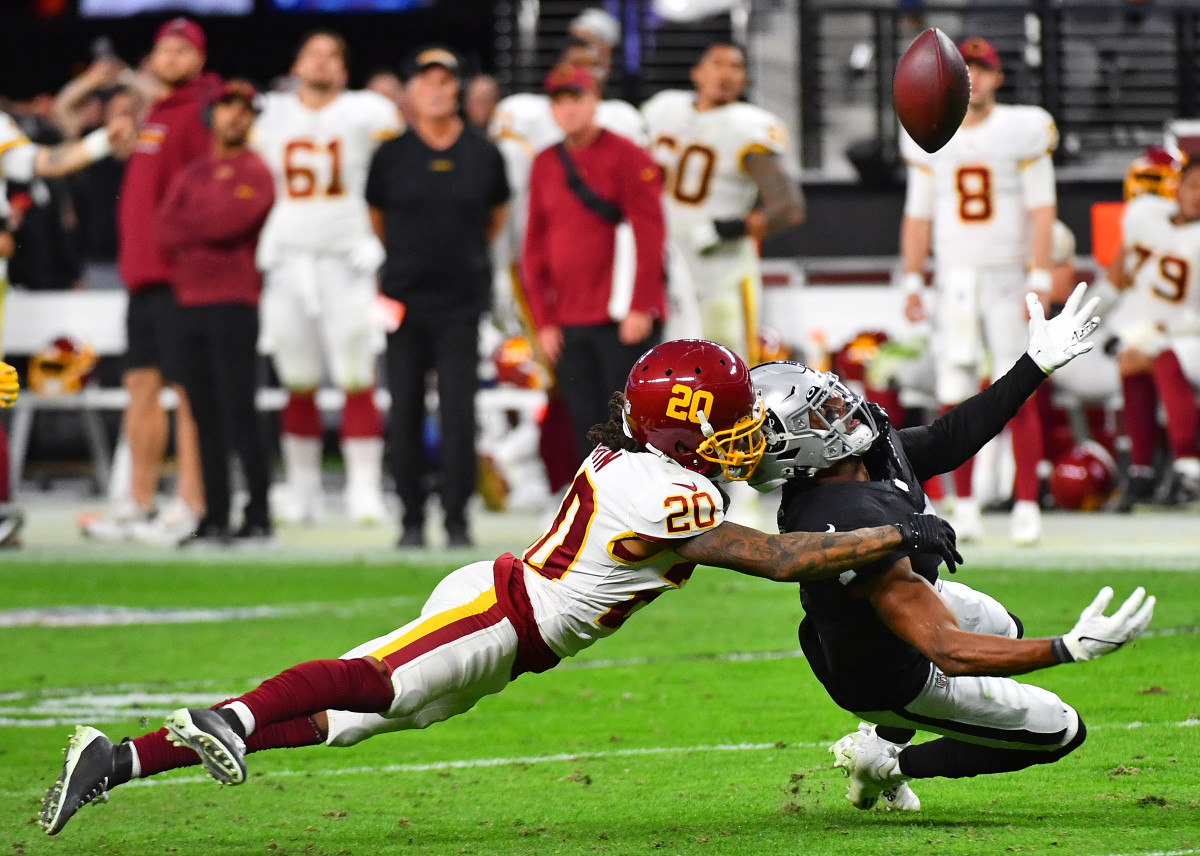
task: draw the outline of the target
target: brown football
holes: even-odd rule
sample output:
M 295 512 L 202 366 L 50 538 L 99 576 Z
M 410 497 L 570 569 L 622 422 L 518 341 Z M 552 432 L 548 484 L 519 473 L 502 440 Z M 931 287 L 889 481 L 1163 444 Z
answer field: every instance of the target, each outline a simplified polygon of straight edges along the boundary
M 907 49 L 897 65 L 893 81 L 893 101 L 895 111 L 902 125 L 916 143 L 929 152 L 935 152 L 947 143 L 958 129 L 966 113 L 970 95 L 970 83 L 965 61 L 952 40 L 941 29 L 931 28 L 921 33 Z

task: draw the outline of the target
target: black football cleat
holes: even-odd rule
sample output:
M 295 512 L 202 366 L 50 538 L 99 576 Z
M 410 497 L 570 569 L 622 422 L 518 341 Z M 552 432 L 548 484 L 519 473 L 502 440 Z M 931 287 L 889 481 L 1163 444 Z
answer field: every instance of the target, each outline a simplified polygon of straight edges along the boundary
M 246 779 L 245 745 L 243 740 L 215 709 L 185 709 L 175 711 L 166 718 L 165 724 L 170 742 L 177 746 L 186 746 L 198 754 L 205 769 L 218 783 L 231 785 L 241 784 Z
M 99 730 L 86 726 L 77 726 L 65 751 L 66 759 L 59 777 L 47 793 L 39 817 L 40 825 L 48 835 L 56 835 L 80 808 L 90 803 L 107 802 L 109 786 L 119 784 L 114 780 L 114 744 Z

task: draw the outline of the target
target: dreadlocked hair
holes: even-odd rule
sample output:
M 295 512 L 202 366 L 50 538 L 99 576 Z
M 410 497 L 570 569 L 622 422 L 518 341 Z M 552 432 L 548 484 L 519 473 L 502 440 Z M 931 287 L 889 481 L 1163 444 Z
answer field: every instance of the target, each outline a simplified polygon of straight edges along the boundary
M 642 446 L 624 432 L 624 416 L 625 398 L 622 392 L 614 392 L 609 400 L 610 417 L 608 421 L 594 425 L 587 433 L 587 440 L 595 446 L 602 445 L 614 450 L 621 450 L 633 452 L 642 451 Z

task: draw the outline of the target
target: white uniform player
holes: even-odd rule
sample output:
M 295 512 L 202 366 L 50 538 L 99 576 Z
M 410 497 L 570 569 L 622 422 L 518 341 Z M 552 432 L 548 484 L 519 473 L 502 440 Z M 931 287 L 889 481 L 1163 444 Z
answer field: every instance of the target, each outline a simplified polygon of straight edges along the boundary
M 443 651 L 410 673 L 403 669 L 392 674 L 398 693 L 387 715 L 329 711 L 329 744 L 347 746 L 375 733 L 424 726 L 469 709 L 485 695 L 498 691 L 510 681 L 521 635 L 536 634 L 557 658 L 570 657 L 616 630 L 634 612 L 664 593 L 679 589 L 688 581 L 696 565 L 673 552 L 670 542 L 695 536 L 724 522 L 722 494 L 710 480 L 657 455 L 597 448 L 580 468 L 547 531 L 523 552 L 520 573 L 532 608 L 524 617 L 530 626 L 518 628 L 512 618 L 481 629 L 467 645 L 489 652 L 479 673 L 455 668 L 461 652 Z M 495 606 L 497 581 L 492 562 L 480 562 L 455 571 L 436 588 L 420 618 L 390 634 L 367 642 L 345 654 L 346 658 L 371 656 L 381 660 L 428 631 L 450 605 L 482 616 Z M 456 687 L 452 698 L 428 705 L 429 682 L 443 673 L 462 675 L 463 685 Z M 626 549 L 625 543 L 636 538 L 661 544 L 662 550 L 646 561 Z
M 1166 433 L 1173 464 L 1172 502 L 1190 501 L 1200 495 L 1200 452 L 1196 437 L 1200 421 L 1194 388 L 1200 356 L 1200 181 L 1200 166 L 1183 167 L 1174 201 L 1144 192 L 1127 203 L 1122 222 L 1122 250 L 1109 268 L 1109 276 L 1124 293 L 1116 309 L 1113 328 L 1120 342 L 1120 360 L 1125 379 L 1126 423 L 1132 443 L 1129 485 L 1118 508 L 1126 511 L 1131 503 L 1147 500 L 1152 477 L 1153 437 L 1157 434 L 1155 396 L 1166 412 Z
M 327 368 L 331 381 L 347 394 L 342 424 L 342 446 L 347 471 L 346 500 L 348 515 L 357 522 L 380 522 L 385 515 L 381 491 L 382 421 L 373 401 L 377 356 L 384 345 L 370 312 L 378 291 L 376 274 L 385 252 L 372 230 L 363 193 L 369 164 L 379 143 L 399 133 L 400 118 L 393 102 L 371 91 L 342 91 L 344 72 L 338 40 L 330 34 L 316 34 L 303 45 L 294 69 L 302 84 L 297 92 L 267 94 L 251 142 L 275 176 L 277 201 L 259 238 L 258 261 L 266 277 L 261 308 L 263 349 L 272 355 L 276 370 L 291 395 L 284 411 L 282 444 L 289 494 L 280 507 L 286 520 L 318 519 L 322 512 L 320 479 L 321 427 L 313 396 Z
M 1026 342 L 1025 292 L 1037 291 L 1045 303 L 1051 286 L 1050 257 L 1057 198 L 1051 156 L 1059 141 L 1053 118 L 1040 107 L 996 104 L 995 94 L 1003 80 L 998 53 L 987 41 L 973 36 L 959 44 L 971 77 L 970 105 L 962 126 L 945 146 L 930 154 L 905 135 L 901 138 L 901 153 L 909 167 L 901 242 L 908 317 L 915 322 L 924 318 L 924 268 L 931 244 L 935 263 L 936 300 L 932 346 L 936 362 L 936 398 L 943 407 L 953 406 L 976 393 L 988 367 L 1010 366 L 1023 353 Z M 1011 423 L 1016 467 L 1011 535 L 1018 544 L 1035 544 L 1041 533 L 1037 468 L 1042 456 L 1040 421 L 1033 404 L 1025 404 Z M 972 496 L 971 461 L 955 471 L 955 528 L 966 541 L 983 533 L 978 501 Z
M 1200 220 L 1176 224 L 1179 207 L 1177 201 L 1150 194 L 1142 194 L 1129 201 L 1122 218 L 1124 266 L 1128 284 L 1114 313 L 1114 329 L 1123 343 L 1137 347 L 1152 358 L 1169 347 L 1172 332 L 1196 335 L 1197 315 L 1200 310 Z
M 652 155 L 665 171 L 664 196 L 670 242 L 682 258 L 698 304 L 701 335 L 725 344 L 753 363 L 757 339 L 762 287 L 757 242 L 746 234 L 727 240 L 713 241 L 713 223 L 723 221 L 743 221 L 752 210 L 759 195 L 759 187 L 746 168 L 746 155 L 760 153 L 785 157 L 788 136 L 783 122 L 761 107 L 737 101 L 703 110 L 696 109 L 696 92 L 670 89 L 654 96 L 641 107 L 652 137 Z M 695 332 L 670 328 L 665 336 Z
M 0 112 L 0 222 L 6 221 L 10 210 L 6 190 L 6 180 L 29 182 L 34 176 L 34 162 L 37 148 L 8 114 Z M 2 289 L 7 285 L 7 257 L 0 256 L 0 307 L 2 307 L 3 293 Z

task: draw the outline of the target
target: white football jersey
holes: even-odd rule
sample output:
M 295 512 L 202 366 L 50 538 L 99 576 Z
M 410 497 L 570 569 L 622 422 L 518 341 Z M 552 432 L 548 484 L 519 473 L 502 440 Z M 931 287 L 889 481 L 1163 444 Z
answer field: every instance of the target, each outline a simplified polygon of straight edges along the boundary
M 1119 309 L 1124 317 L 1128 302 L 1130 311 L 1139 310 L 1163 324 L 1169 332 L 1182 325 L 1194 325 L 1196 315 L 1200 313 L 1200 221 L 1177 225 L 1172 220 L 1178 210 L 1176 202 L 1151 194 L 1143 194 L 1127 202 L 1122 221 L 1122 229 L 1126 271 L 1132 278 L 1132 284 Z
M 523 553 L 526 584 L 540 633 L 558 656 L 569 657 L 619 628 L 628 616 L 663 593 L 684 586 L 695 567 L 672 551 L 670 542 L 689 538 L 720 525 L 724 519 L 723 496 L 710 480 L 669 460 L 647 452 L 614 451 L 600 445 L 584 461 L 547 531 Z M 661 543 L 662 550 L 650 559 L 639 560 L 622 546 L 625 540 L 636 538 Z
M 366 178 L 373 153 L 381 142 L 400 133 L 400 118 L 396 107 L 389 99 L 370 91 L 346 91 L 318 111 L 304 106 L 296 93 L 266 93 L 263 110 L 255 122 L 250 142 L 270 168 L 276 182 L 276 201 L 263 231 L 277 247 L 304 249 L 319 252 L 344 252 L 372 231 L 364 195 Z
M 933 253 L 938 265 L 969 267 L 1027 264 L 1030 253 L 1030 221 L 1026 211 L 1056 203 L 1050 156 L 1057 146 L 1058 134 L 1051 115 L 1037 106 L 996 105 L 983 123 L 961 128 L 944 147 L 933 153 L 924 152 L 906 133 L 901 136 L 901 153 L 909 167 L 905 215 L 933 221 Z
M 757 185 L 744 168 L 747 154 L 758 152 L 784 156 L 788 147 L 786 125 L 770 112 L 749 103 L 737 102 L 703 111 L 695 110 L 695 92 L 669 89 L 650 98 L 641 108 L 652 138 L 651 154 L 665 172 L 664 193 L 669 239 L 686 257 L 698 296 L 702 298 L 738 286 L 741 279 L 757 275 L 757 248 L 750 238 L 724 242 L 715 250 L 700 257 L 693 236 L 697 229 L 714 221 L 744 219 L 754 206 L 758 195 Z

